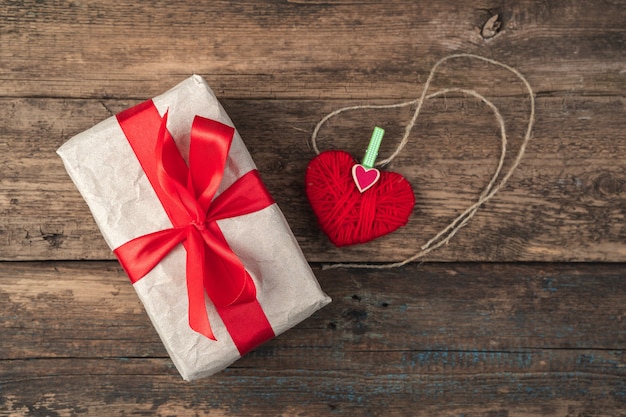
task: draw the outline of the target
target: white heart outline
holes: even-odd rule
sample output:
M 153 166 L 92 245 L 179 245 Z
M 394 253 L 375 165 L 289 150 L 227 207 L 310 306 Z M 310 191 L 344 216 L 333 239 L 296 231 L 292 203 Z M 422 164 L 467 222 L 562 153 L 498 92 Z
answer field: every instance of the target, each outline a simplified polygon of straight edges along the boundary
M 379 181 L 381 174 L 379 170 L 375 168 L 368 168 L 360 164 L 355 164 L 352 168 L 352 176 L 358 190 L 362 193 L 369 189 Z M 356 170 L 360 167 L 367 173 L 373 171 L 377 173 L 376 177 L 370 184 L 365 187 L 361 187 L 361 185 L 358 180 Z

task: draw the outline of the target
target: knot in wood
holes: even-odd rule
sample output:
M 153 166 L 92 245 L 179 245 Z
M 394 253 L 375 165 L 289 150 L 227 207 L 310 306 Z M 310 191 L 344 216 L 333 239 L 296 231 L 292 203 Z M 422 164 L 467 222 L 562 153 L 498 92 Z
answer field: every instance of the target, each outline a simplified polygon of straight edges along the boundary
M 500 31 L 502 26 L 502 22 L 499 14 L 495 14 L 488 19 L 484 24 L 481 29 L 481 35 L 483 39 L 489 39 L 493 37 Z

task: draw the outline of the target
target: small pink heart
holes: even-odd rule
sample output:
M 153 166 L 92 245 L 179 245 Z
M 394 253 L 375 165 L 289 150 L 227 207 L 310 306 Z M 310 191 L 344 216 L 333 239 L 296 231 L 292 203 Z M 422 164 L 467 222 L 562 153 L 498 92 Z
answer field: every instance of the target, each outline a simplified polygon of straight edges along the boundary
M 378 169 L 374 168 L 367 168 L 360 164 L 355 164 L 352 169 L 352 175 L 356 185 L 360 192 L 362 193 L 373 186 L 380 178 L 380 173 Z

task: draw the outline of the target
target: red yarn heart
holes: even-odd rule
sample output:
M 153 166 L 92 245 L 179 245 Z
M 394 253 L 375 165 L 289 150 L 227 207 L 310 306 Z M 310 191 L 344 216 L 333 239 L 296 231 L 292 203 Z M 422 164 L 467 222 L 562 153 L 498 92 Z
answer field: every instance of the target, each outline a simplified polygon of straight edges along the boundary
M 306 192 L 312 208 L 318 219 L 321 228 L 328 236 L 332 243 L 339 247 L 355 244 L 364 243 L 394 231 L 407 223 L 415 202 L 415 198 L 410 183 L 401 175 L 391 172 L 381 172 L 380 179 L 370 188 L 362 193 L 357 188 L 352 176 L 352 167 L 357 163 L 350 154 L 342 151 L 326 151 L 321 153 L 309 163 L 305 177 Z

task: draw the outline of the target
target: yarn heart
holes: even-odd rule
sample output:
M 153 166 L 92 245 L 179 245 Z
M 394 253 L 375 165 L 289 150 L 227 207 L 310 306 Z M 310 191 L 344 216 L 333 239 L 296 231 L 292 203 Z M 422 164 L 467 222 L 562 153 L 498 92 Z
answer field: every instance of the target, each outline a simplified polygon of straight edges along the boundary
M 368 189 L 362 192 L 356 186 L 351 172 L 356 162 L 350 154 L 342 151 L 323 151 L 309 163 L 305 176 L 305 187 L 308 198 L 322 230 L 326 233 L 332 243 L 339 247 L 367 242 L 392 232 L 407 223 L 414 206 L 415 198 L 410 183 L 399 174 L 391 172 L 381 172 L 379 180 Z

